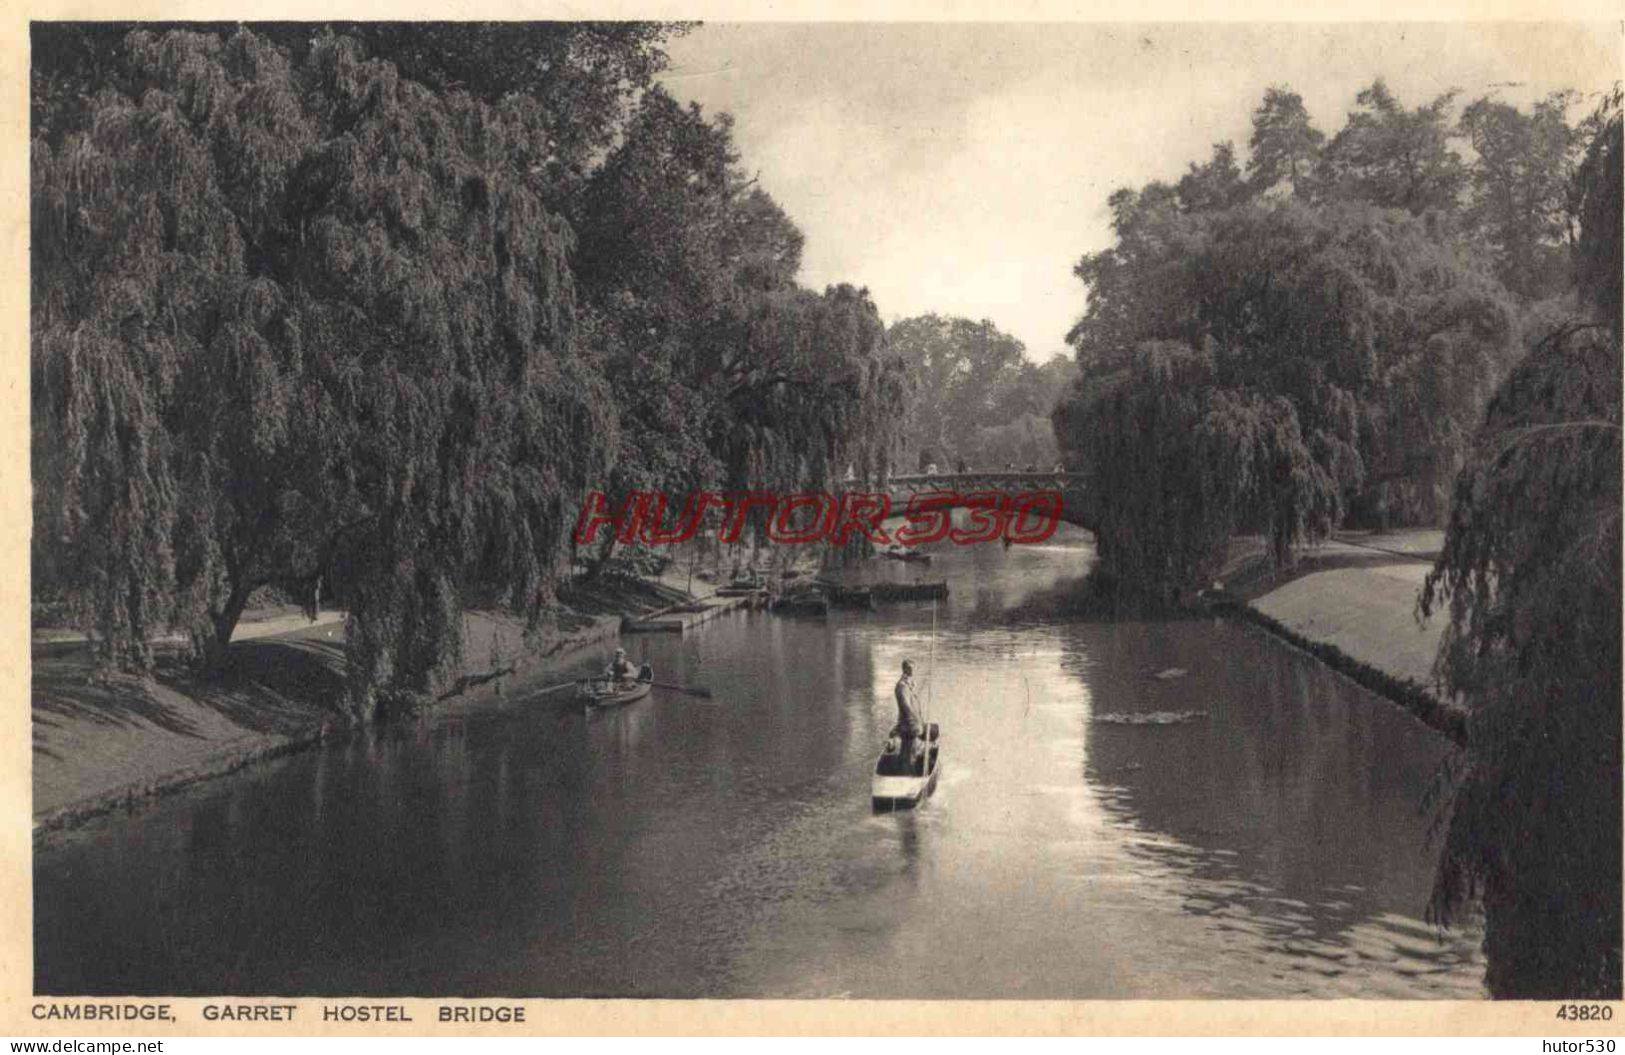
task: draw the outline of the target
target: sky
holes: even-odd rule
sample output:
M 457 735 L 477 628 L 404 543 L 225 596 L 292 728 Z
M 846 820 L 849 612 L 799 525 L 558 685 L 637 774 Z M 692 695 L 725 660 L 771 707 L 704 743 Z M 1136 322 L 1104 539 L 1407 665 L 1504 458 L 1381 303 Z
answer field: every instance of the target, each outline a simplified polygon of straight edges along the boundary
M 732 114 L 743 164 L 807 235 L 800 280 L 812 289 L 843 281 L 868 287 L 887 322 L 927 312 L 985 318 L 1022 340 L 1034 361 L 1065 350 L 1065 333 L 1084 310 L 1085 291 L 1071 271 L 1080 256 L 1111 246 L 1107 196 L 1118 187 L 1179 178 L 1191 163 L 1208 160 L 1213 142 L 1232 140 L 1244 160 L 1252 113 L 1271 84 L 1299 91 L 1317 127 L 1329 136 L 1342 126 L 1359 90 L 1380 75 L 1407 107 L 1460 88 L 1460 105 L 1487 94 L 1521 106 L 1558 88 L 1604 91 L 1620 76 L 1620 25 L 1571 23 L 1295 25 L 1215 24 L 712 23 L 673 42 L 664 84 L 678 98 Z

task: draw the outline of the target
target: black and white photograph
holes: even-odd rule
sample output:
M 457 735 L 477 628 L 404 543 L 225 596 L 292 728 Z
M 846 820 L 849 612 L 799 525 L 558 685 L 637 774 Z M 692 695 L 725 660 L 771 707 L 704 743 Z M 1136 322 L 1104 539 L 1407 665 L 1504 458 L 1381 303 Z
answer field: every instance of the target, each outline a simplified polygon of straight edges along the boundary
M 18 1028 L 73 1030 L 91 1008 L 171 998 L 186 1031 L 400 1023 L 536 1023 L 553 1001 L 881 1001 L 1540 1002 L 1540 1022 L 1611 1032 L 1621 989 L 1621 30 L 1618 21 L 1422 22 L 673 21 L 32 21 L 27 24 L 27 462 L 30 709 L 30 912 Z

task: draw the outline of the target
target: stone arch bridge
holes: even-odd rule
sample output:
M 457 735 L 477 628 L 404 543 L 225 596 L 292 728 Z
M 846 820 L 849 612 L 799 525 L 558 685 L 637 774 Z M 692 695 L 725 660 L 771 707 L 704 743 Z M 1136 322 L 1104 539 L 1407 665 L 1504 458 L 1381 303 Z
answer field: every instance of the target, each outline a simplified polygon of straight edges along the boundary
M 894 516 L 900 516 L 911 498 L 919 494 L 951 492 L 962 500 L 950 503 L 949 508 L 963 507 L 965 498 L 979 493 L 998 492 L 1014 497 L 1024 492 L 1059 491 L 1062 496 L 1062 521 L 1095 532 L 1098 521 L 1093 504 L 1085 493 L 1082 474 L 1059 472 L 969 472 L 963 473 L 914 474 L 889 477 L 884 488 L 890 499 Z M 857 489 L 859 485 L 848 482 L 848 488 Z

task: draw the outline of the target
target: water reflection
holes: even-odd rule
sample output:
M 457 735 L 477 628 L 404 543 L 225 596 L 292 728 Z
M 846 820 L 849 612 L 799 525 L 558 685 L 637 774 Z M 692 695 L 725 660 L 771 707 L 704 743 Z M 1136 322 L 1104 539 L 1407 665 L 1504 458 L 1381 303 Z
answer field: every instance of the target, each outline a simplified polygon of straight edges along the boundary
M 1186 627 L 1179 644 L 1141 657 L 1127 641 L 1117 652 L 1119 676 L 1097 671 L 1095 681 L 1114 696 L 1114 712 L 1205 710 L 1205 718 L 1165 726 L 1092 722 L 1085 775 L 1099 790 L 1101 806 L 1135 836 L 1124 840 L 1125 850 L 1144 862 L 1144 871 L 1178 883 L 1186 912 L 1205 919 L 1231 953 L 1291 991 L 1324 995 L 1479 995 L 1476 974 L 1463 968 L 1475 960 L 1476 935 L 1439 936 L 1415 919 L 1430 890 L 1433 856 L 1422 839 L 1421 792 L 1447 745 L 1431 732 L 1374 704 L 1359 690 L 1283 649 L 1256 651 L 1250 664 L 1234 663 L 1236 627 Z M 1144 673 L 1165 663 L 1190 670 L 1185 678 L 1159 680 Z M 1411 840 L 1395 840 L 1398 831 L 1417 833 Z
M 95 825 L 36 858 L 36 983 L 43 992 L 956 997 L 1453 996 L 1479 993 L 1475 933 L 1437 940 L 1420 919 L 1433 864 L 1416 804 L 1445 742 L 1299 657 L 1230 625 L 1060 623 L 1046 604 L 1087 568 L 1088 547 L 1059 537 L 1043 547 L 941 549 L 924 576 L 951 582 L 944 605 L 911 604 L 805 622 L 739 612 L 689 635 L 637 638 L 629 649 L 667 681 L 712 689 L 712 703 L 658 689 L 645 702 L 588 716 L 549 697 L 468 705 L 418 726 L 372 731 Z M 937 795 L 920 813 L 874 816 L 868 808 L 868 769 L 895 713 L 891 692 L 903 657 L 914 658 L 945 739 Z M 917 567 L 879 561 L 853 573 L 860 580 L 921 578 Z M 1169 724 L 1126 724 L 1141 717 L 1201 713 Z

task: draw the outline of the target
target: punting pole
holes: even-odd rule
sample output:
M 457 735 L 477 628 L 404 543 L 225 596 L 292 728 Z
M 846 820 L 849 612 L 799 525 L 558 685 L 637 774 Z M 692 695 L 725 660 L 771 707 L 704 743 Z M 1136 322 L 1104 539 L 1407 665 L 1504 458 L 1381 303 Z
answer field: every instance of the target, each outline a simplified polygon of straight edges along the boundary
M 922 716 L 925 749 L 924 760 L 924 775 L 929 777 L 931 763 L 930 759 L 931 747 L 929 714 L 934 697 L 935 667 L 934 654 L 935 656 L 936 618 L 937 605 L 934 597 L 932 603 L 932 624 L 930 648 L 930 680 L 928 684 L 927 702 L 925 708 L 926 714 Z

